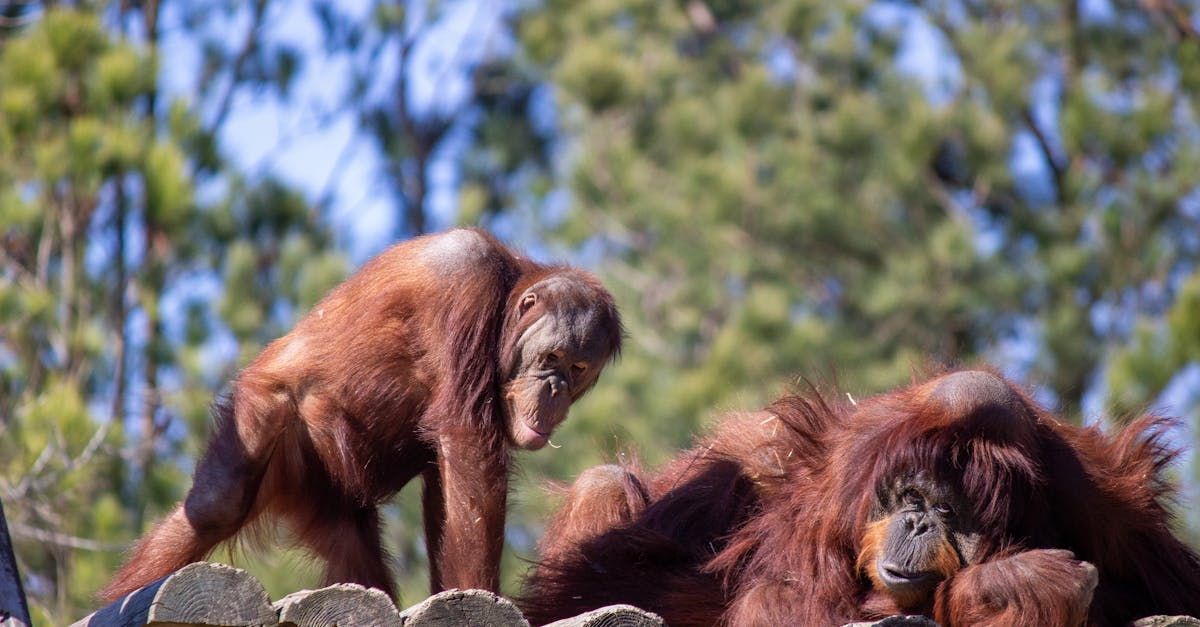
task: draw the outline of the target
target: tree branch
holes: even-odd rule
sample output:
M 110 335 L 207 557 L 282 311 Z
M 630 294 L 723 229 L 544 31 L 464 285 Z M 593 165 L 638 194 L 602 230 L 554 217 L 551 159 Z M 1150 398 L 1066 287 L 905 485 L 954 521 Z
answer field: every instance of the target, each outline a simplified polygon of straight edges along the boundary
M 1142 0 L 1141 4 L 1148 12 L 1162 16 L 1166 19 L 1169 25 L 1173 26 L 1178 36 L 1184 39 L 1200 39 L 1200 35 L 1193 23 L 1189 11 L 1172 0 Z
M 15 522 L 10 524 L 10 529 L 15 536 L 50 544 L 63 548 L 68 548 L 92 551 L 111 552 L 123 551 L 125 547 L 120 543 L 109 543 L 47 530 Z
M 1056 156 L 1048 138 L 1036 122 L 1030 106 L 1026 106 L 1021 113 L 1022 119 L 1033 134 L 1048 166 L 1051 170 L 1055 185 L 1056 204 L 1060 204 L 1064 201 L 1065 192 L 1064 188 L 1066 176 L 1066 167 Z
M 233 96 L 243 77 L 245 65 L 258 46 L 258 35 L 263 21 L 268 0 L 255 0 L 253 7 L 251 22 L 246 33 L 241 47 L 233 62 L 230 72 L 230 79 L 221 98 L 213 120 L 210 126 L 210 131 L 214 133 L 221 127 L 231 109 Z

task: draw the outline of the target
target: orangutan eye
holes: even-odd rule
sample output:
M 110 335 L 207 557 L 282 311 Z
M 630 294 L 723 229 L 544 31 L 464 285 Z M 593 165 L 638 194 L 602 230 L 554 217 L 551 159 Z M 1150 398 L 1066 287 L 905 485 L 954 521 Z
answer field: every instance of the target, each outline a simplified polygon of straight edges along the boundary
M 953 507 L 945 503 L 938 503 L 933 506 L 934 511 L 943 518 L 949 518 L 955 514 Z
M 585 362 L 577 362 L 571 366 L 571 374 L 576 377 L 582 376 L 586 372 L 588 368 L 588 364 Z
M 563 350 L 554 350 L 554 351 L 547 352 L 543 359 L 544 364 L 548 366 L 556 366 L 565 354 Z
M 523 315 L 537 302 L 538 298 L 536 293 L 527 293 L 522 298 L 518 306 L 518 311 L 520 315 Z

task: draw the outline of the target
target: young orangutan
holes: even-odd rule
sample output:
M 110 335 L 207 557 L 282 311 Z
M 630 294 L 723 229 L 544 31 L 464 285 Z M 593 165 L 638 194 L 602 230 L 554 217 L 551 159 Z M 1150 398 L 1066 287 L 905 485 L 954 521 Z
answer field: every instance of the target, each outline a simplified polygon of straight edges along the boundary
M 143 538 L 102 595 L 112 600 L 208 555 L 215 546 L 257 520 L 276 519 L 287 523 L 301 542 L 326 562 L 325 583 L 353 582 L 395 593 L 381 542 L 378 505 L 420 474 L 424 480 L 424 516 L 433 590 L 470 587 L 498 591 L 511 448 L 540 449 L 567 415 L 570 405 L 593 387 L 603 367 L 620 351 L 621 325 L 612 297 L 592 274 L 571 267 L 542 265 L 519 256 L 480 230 L 456 230 L 403 242 L 382 253 L 330 293 L 286 335 L 273 342 L 237 376 L 228 395 L 215 404 L 215 432 L 195 470 L 193 486 L 183 502 Z

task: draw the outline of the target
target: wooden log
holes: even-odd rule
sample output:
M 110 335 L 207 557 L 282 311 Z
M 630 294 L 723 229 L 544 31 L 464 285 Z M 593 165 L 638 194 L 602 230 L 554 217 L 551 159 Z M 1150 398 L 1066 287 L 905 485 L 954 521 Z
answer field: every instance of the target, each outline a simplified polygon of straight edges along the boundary
M 274 627 L 277 623 L 277 615 L 262 584 L 254 577 L 243 570 L 220 564 L 201 562 L 188 565 L 172 574 L 129 594 L 97 612 L 74 623 L 71 627 L 122 627 L 194 625 L 229 627 Z
M 530 627 L 528 622 L 514 604 L 490 592 L 482 590 L 450 590 L 435 595 L 401 612 L 401 624 L 405 627 L 454 627 L 464 625 L 487 625 L 493 627 Z
M 870 622 L 861 622 L 849 623 L 843 627 L 938 627 L 938 623 L 925 616 L 917 615 L 896 615 L 887 617 L 878 621 Z
M 398 627 L 401 623 L 400 615 L 395 605 L 387 594 L 377 589 L 367 588 L 357 584 L 338 584 L 315 590 L 304 590 L 287 595 L 275 603 L 280 627 L 325 627 L 331 625 L 342 627 L 363 627 L 386 626 Z
M 0 505 L 0 627 L 23 627 L 31 624 L 28 608 L 16 562 L 15 554 L 11 541 L 2 505 Z
M 661 617 L 656 614 L 645 611 L 630 605 L 612 605 L 604 607 L 570 618 L 564 619 L 550 623 L 544 627 L 664 627 L 665 623 Z
M 1189 616 L 1160 616 L 1152 616 L 1139 619 L 1133 623 L 1133 627 L 1200 627 L 1200 619 Z

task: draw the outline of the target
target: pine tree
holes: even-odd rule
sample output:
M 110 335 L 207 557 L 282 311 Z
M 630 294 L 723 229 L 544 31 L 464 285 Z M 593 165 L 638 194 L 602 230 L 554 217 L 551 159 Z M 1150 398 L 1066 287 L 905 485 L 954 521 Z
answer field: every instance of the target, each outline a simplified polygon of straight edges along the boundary
M 1035 388 L 1038 397 L 1072 420 L 1081 420 L 1084 397 L 1099 388 L 1106 362 L 1134 331 L 1129 322 L 1139 315 L 1158 321 L 1198 259 L 1200 218 L 1194 203 L 1200 178 L 1196 99 L 1197 41 L 1191 19 L 1168 3 L 1085 9 L 1085 3 L 821 3 L 805 0 L 760 4 L 697 0 L 666 3 L 632 0 L 550 1 L 524 14 L 519 26 L 524 54 L 544 68 L 555 89 L 559 129 L 572 165 L 560 183 L 570 196 L 569 211 L 547 204 L 540 217 L 567 245 L 592 250 L 622 304 L 630 333 L 629 349 L 558 439 L 567 454 L 534 463 L 564 478 L 631 445 L 653 461 L 681 444 L 717 409 L 754 407 L 795 386 L 794 376 L 836 381 L 852 394 L 868 394 L 905 382 L 917 371 L 988 361 Z M 1160 360 L 1152 351 L 1126 379 L 1168 379 L 1185 361 Z

